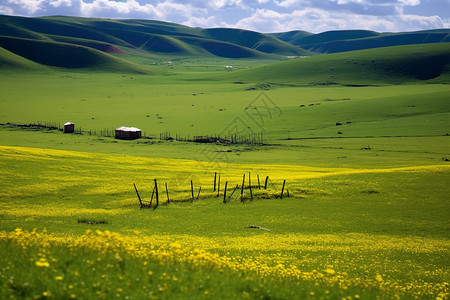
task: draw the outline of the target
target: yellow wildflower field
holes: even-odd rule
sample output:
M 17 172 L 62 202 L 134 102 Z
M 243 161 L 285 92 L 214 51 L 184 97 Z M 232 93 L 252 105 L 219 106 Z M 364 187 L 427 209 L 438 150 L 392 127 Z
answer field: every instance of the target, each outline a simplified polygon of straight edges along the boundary
M 109 263 L 113 266 L 123 260 L 156 261 L 173 266 L 187 265 L 195 270 L 205 268 L 214 274 L 228 273 L 268 279 L 292 287 L 292 291 L 279 297 L 291 298 L 300 288 L 306 297 L 332 299 L 342 296 L 356 298 L 421 298 L 448 299 L 450 274 L 448 270 L 450 241 L 445 233 L 448 228 L 448 206 L 444 184 L 449 177 L 450 165 L 440 165 L 366 169 L 346 168 L 321 168 L 305 166 L 260 164 L 229 164 L 225 170 L 216 170 L 221 177 L 222 191 L 213 191 L 214 172 L 197 161 L 178 159 L 160 159 L 118 155 L 16 147 L 0 146 L 1 187 L 0 192 L 0 243 L 2 251 L 12 251 L 6 255 L 15 255 L 15 246 L 33 256 L 32 268 L 52 270 L 52 281 L 64 283 L 69 275 L 60 269 L 60 248 L 68 249 L 82 257 L 87 249 L 94 252 L 99 260 L 112 253 L 117 259 Z M 165 182 L 172 200 L 190 199 L 192 179 L 196 196 L 202 186 L 201 198 L 192 203 L 172 203 L 154 210 L 140 210 L 133 184 L 137 186 L 142 196 L 148 201 L 154 188 L 154 179 L 158 180 L 161 202 L 166 202 Z M 222 204 L 223 184 L 227 180 L 229 195 L 242 181 L 245 173 L 245 203 L 241 204 L 238 189 L 227 205 Z M 42 298 L 58 295 L 69 298 L 76 297 L 84 289 L 72 290 L 68 281 L 63 294 L 48 290 L 40 291 Z M 0 272 L 1 293 L 15 295 L 8 280 L 11 269 L 2 268 Z M 159 276 L 172 284 L 185 284 L 179 273 Z M 167 291 L 171 285 L 149 284 L 146 296 L 154 295 L 152 289 Z M 289 198 L 279 199 L 283 179 L 290 194 Z M 113 281 L 114 292 L 122 295 L 127 288 Z M 259 188 L 266 176 L 270 178 L 268 191 Z M 141 267 L 148 278 L 156 271 L 145 266 Z M 246 291 L 238 297 L 253 298 L 255 291 Z M 208 290 L 202 291 L 202 297 L 214 298 Z M 112 295 L 102 290 L 98 295 L 105 299 Z M 247 187 L 250 172 L 253 192 Z M 265 225 L 247 229 L 242 225 Z M 89 255 L 89 264 L 98 267 Z M 113 275 L 102 272 L 103 279 Z M 128 281 L 133 275 L 127 273 L 124 277 Z M 75 272 L 88 272 L 74 268 L 71 277 Z M 250 192 L 256 198 L 250 202 Z

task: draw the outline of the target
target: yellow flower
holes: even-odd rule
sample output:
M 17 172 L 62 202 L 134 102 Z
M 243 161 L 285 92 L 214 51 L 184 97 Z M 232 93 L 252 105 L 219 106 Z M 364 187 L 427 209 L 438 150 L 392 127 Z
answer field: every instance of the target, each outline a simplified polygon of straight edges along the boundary
M 375 276 L 375 280 L 379 282 L 382 282 L 383 280 L 382 276 L 378 274 Z
M 47 262 L 45 258 L 41 258 L 40 260 L 35 262 L 35 265 L 39 267 L 49 267 L 50 265 L 48 261 Z
M 336 271 L 330 268 L 328 268 L 324 271 L 329 275 L 333 275 L 337 272 Z
M 181 244 L 177 243 L 171 243 L 170 246 L 171 248 L 176 249 L 181 249 Z
M 63 276 L 57 276 L 56 275 L 55 280 L 59 280 L 59 281 L 63 280 Z

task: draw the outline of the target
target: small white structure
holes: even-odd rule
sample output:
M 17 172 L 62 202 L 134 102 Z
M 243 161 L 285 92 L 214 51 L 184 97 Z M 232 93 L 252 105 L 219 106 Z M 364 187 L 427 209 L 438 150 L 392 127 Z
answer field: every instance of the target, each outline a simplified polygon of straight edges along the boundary
M 138 139 L 142 137 L 142 131 L 139 129 L 135 127 L 128 127 L 122 126 L 116 129 L 115 130 L 115 139 L 131 140 Z
M 71 122 L 68 122 L 64 124 L 64 131 L 62 132 L 67 133 L 72 133 L 74 132 L 74 128 L 75 124 Z

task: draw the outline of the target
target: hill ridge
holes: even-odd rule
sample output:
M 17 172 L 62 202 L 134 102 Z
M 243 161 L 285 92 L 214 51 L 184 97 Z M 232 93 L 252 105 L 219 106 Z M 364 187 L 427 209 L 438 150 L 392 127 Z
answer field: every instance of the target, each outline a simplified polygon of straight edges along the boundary
M 398 84 L 419 82 L 440 83 L 450 83 L 450 43 L 441 43 L 439 44 L 429 44 L 397 46 L 338 53 L 296 59 L 288 61 L 270 64 L 247 70 L 237 71 L 231 74 L 222 75 L 222 78 L 238 82 L 268 83 L 298 85 L 341 85 L 356 86 Z
M 366 30 L 337 30 L 315 34 L 299 30 L 269 34 L 261 33 L 249 30 L 230 28 L 195 28 L 170 22 L 134 19 L 112 19 L 54 16 L 32 18 L 0 15 L 0 39 L 4 50 L 0 54 L 4 66 L 10 68 L 32 66 L 27 62 L 32 61 L 45 67 L 55 67 L 73 69 L 105 70 L 123 72 L 157 72 L 149 66 L 156 60 L 171 60 L 175 58 L 204 57 L 226 59 L 256 59 L 285 60 L 289 58 L 350 51 L 401 45 L 433 43 L 439 44 L 450 42 L 450 29 L 443 29 L 398 33 L 382 33 Z M 21 50 L 19 44 L 30 48 Z M 48 52 L 56 53 L 53 58 Z M 63 49 L 71 51 L 60 53 Z M 143 63 L 140 67 L 136 62 Z

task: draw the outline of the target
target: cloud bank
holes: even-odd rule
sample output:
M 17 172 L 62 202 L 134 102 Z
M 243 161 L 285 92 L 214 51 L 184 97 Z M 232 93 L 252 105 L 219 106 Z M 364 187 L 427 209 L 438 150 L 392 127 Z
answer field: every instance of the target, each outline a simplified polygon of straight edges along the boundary
M 450 0 L 214 0 L 210 1 L 200 0 L 194 0 L 189 2 L 174 0 L 161 1 L 139 0 L 0 0 L 0 14 L 27 16 L 41 16 L 58 15 L 107 18 L 135 18 L 159 20 L 178 23 L 196 27 L 228 27 L 239 28 L 264 32 L 279 32 L 293 30 L 303 30 L 317 33 L 329 30 L 363 29 L 386 32 L 408 31 L 450 27 Z

